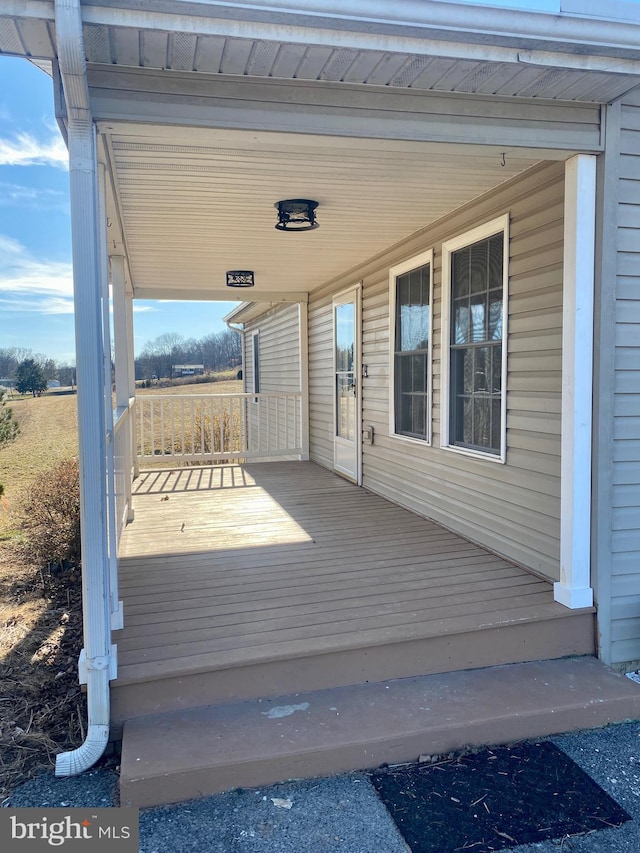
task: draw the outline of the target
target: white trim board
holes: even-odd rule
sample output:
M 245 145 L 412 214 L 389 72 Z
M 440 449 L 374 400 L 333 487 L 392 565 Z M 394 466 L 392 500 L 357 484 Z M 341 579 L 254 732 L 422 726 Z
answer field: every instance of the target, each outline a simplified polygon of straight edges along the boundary
M 510 217 L 507 213 L 447 241 L 442 244 L 442 285 L 441 308 L 441 432 L 440 447 L 444 450 L 496 463 L 505 463 L 507 450 L 506 431 L 507 401 L 508 305 L 509 231 Z M 499 455 L 450 444 L 450 330 L 451 256 L 455 251 L 500 233 L 504 233 L 503 278 L 503 310 L 501 412 L 501 447 Z
M 565 199 L 564 222 L 562 395 L 560 581 L 554 584 L 554 598 L 571 609 L 593 606 L 593 591 L 591 584 L 591 499 L 593 367 L 593 328 L 595 261 L 596 181 L 596 157 L 589 155 L 577 155 L 566 162 L 565 169 Z
M 429 249 L 389 269 L 389 434 L 391 438 L 409 442 L 424 446 L 431 446 L 433 431 L 433 318 L 434 296 L 434 254 L 433 249 Z M 429 325 L 427 392 L 427 436 L 424 440 L 400 434 L 395 431 L 395 337 L 396 315 L 396 279 L 405 273 L 429 264 L 430 271 L 429 292 Z

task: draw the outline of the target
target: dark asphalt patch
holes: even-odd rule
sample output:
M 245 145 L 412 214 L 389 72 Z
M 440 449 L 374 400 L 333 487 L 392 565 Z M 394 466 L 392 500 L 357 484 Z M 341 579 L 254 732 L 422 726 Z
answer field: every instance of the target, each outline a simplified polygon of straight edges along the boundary
M 525 844 L 569 836 L 623 824 L 632 818 L 567 755 L 549 741 L 488 749 L 439 764 L 386 769 L 372 774 L 372 782 L 413 853 L 488 853 Z

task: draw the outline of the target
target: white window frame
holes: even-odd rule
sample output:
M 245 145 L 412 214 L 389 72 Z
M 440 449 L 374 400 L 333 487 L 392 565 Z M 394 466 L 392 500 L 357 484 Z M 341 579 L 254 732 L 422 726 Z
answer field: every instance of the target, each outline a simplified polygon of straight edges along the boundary
M 508 213 L 442 243 L 441 378 L 441 448 L 446 451 L 495 463 L 506 464 L 507 387 L 508 311 L 509 228 L 510 218 Z M 450 346 L 451 290 L 451 256 L 454 252 L 502 232 L 504 237 L 503 275 L 501 390 L 501 444 L 499 454 L 454 445 L 450 443 Z
M 429 249 L 389 269 L 389 426 L 389 434 L 392 438 L 422 446 L 431 446 L 432 442 L 433 418 L 432 412 L 433 392 L 433 343 L 434 279 L 433 261 L 434 257 L 433 249 Z M 396 419 L 395 405 L 395 354 L 396 312 L 396 279 L 403 274 L 428 264 L 430 268 L 429 297 L 429 336 L 427 362 L 427 434 L 425 440 L 395 432 Z
M 260 344 L 259 340 L 260 334 L 259 330 L 255 330 L 251 332 L 252 388 L 252 393 L 256 394 L 260 394 Z M 257 404 L 259 401 L 258 397 L 254 397 L 252 402 Z M 258 379 L 257 386 L 259 387 L 256 387 L 256 378 Z

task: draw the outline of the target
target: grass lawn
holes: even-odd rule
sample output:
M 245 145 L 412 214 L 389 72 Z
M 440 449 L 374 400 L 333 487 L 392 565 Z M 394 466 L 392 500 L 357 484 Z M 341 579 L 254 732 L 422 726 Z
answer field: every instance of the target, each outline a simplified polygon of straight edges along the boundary
M 40 473 L 61 460 L 77 454 L 77 432 L 76 393 L 64 390 L 49 393 L 37 398 L 30 396 L 7 401 L 20 427 L 20 432 L 15 441 L 0 450 L 0 481 L 4 486 L 4 508 L 0 516 L 0 534 L 10 526 L 10 511 L 18 499 L 20 491 L 34 481 Z

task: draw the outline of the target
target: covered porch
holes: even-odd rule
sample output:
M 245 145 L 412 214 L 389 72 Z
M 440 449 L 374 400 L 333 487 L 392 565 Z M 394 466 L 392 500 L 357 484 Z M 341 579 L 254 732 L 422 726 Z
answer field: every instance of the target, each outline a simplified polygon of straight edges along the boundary
M 613 53 L 608 56 L 598 18 L 583 19 L 584 43 L 574 41 L 574 17 L 541 15 L 494 11 L 463 39 L 454 4 L 443 4 L 441 22 L 416 3 L 385 21 L 359 11 L 347 22 L 321 3 L 314 19 L 287 2 L 275 18 L 241 0 L 221 12 L 217 0 L 194 5 L 148 2 L 148 12 L 125 0 L 94 6 L 79 0 L 56 0 L 55 4 L 13 3 L 0 28 L 0 50 L 49 62 L 59 118 L 69 146 L 81 458 L 85 643 L 80 669 L 91 706 L 86 744 L 58 758 L 58 775 L 77 773 L 99 758 L 113 728 L 151 714 L 419 675 L 594 652 L 592 550 L 610 548 L 606 535 L 594 542 L 591 495 L 595 270 L 612 209 L 620 118 L 605 107 L 638 84 L 636 25 L 608 24 Z M 255 272 L 251 301 L 271 307 L 299 305 L 299 384 L 282 422 L 271 431 L 300 462 L 247 463 L 259 447 L 269 398 L 255 386 L 238 396 L 238 413 L 251 407 L 256 447 L 246 438 L 223 451 L 224 428 L 209 433 L 215 411 L 176 433 L 162 414 L 159 431 L 141 432 L 146 418 L 134 381 L 133 300 L 229 300 L 229 274 Z M 492 385 L 501 424 L 492 459 L 449 442 L 451 253 L 495 237 L 494 217 L 502 217 L 501 368 Z M 421 252 L 428 252 L 432 296 L 422 296 L 431 326 L 422 395 L 429 422 L 419 445 L 404 443 L 392 420 L 393 328 L 389 277 Z M 335 453 L 336 307 L 339 288 L 355 290 L 353 352 L 360 350 L 350 389 L 358 389 L 354 482 L 370 483 L 369 492 L 326 471 Z M 402 470 L 400 502 L 470 535 L 466 516 L 497 489 L 498 498 L 475 526 L 477 540 L 490 512 L 514 548 L 531 517 L 529 552 L 544 538 L 556 585 L 371 492 L 396 493 Z M 274 205 L 303 197 L 319 207 L 320 228 L 302 236 L 276 231 Z M 193 461 L 203 452 L 226 465 L 140 471 L 146 456 Z M 610 622 L 610 577 L 603 578 L 599 603 L 602 639 Z M 151 753 L 161 751 L 155 739 L 161 729 L 148 722 Z M 553 181 L 537 187 L 542 168 L 553 171 Z M 596 209 L 598 180 L 607 203 Z M 524 505 L 521 491 L 530 484 L 533 499 Z M 112 412 L 113 353 L 116 407 Z M 372 440 L 362 449 L 363 426 Z
M 134 486 L 135 521 L 125 529 L 120 546 L 120 595 L 124 605 L 124 629 L 118 633 L 118 678 L 112 683 L 113 719 L 117 725 L 133 717 L 231 701 L 530 660 L 594 654 L 594 619 L 592 609 L 570 610 L 554 601 L 552 584 L 423 518 L 353 484 L 311 462 L 275 462 L 142 471 Z

